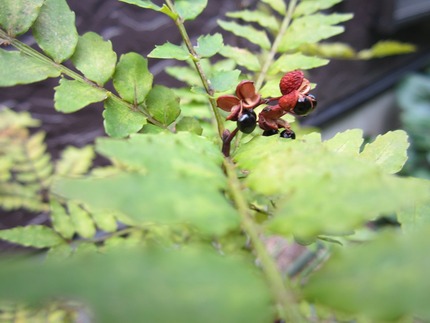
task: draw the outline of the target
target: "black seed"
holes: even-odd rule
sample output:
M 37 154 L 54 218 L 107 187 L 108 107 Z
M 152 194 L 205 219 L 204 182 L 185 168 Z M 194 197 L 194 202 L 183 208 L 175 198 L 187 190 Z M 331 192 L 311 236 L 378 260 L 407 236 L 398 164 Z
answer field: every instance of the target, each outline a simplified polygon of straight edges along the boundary
M 265 136 L 270 136 L 274 135 L 278 133 L 278 130 L 275 130 L 271 129 L 269 130 L 264 130 L 262 135 Z
M 280 137 L 282 138 L 291 139 L 296 139 L 296 135 L 294 131 L 290 130 L 284 130 L 280 133 Z
M 255 112 L 251 109 L 244 109 L 239 117 L 237 121 L 237 126 L 241 132 L 249 134 L 250 133 L 255 129 L 256 125 L 257 118 Z
M 315 96 L 311 94 L 309 94 L 307 95 L 309 99 L 310 99 L 313 106 L 312 108 L 315 109 L 317 105 L 317 101 Z
M 293 112 L 297 115 L 302 116 L 306 115 L 312 110 L 313 106 L 312 102 L 311 101 L 308 97 L 304 96 L 299 98 L 293 110 Z

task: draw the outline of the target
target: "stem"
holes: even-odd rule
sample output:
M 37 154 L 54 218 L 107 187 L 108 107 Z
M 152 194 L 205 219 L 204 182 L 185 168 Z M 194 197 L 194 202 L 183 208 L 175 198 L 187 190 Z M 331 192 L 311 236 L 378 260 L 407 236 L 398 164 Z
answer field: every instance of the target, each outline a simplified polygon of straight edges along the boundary
M 193 63 L 198 73 L 203 86 L 208 96 L 211 108 L 214 115 L 216 124 L 220 138 L 222 137 L 224 130 L 224 121 L 217 107 L 216 101 L 213 96 L 214 95 L 214 91 L 210 84 L 210 82 L 203 69 L 200 63 L 200 58 L 195 51 L 189 36 L 185 28 L 183 20 L 175 9 L 175 8 L 171 0 L 165 0 L 170 10 L 174 13 L 176 17 L 174 20 L 175 23 L 178 28 L 182 38 L 192 58 Z
M 229 158 L 224 158 L 224 165 L 229 181 L 229 187 L 232 198 L 240 214 L 242 221 L 242 226 L 244 230 L 249 236 L 254 248 L 256 255 L 259 260 L 264 273 L 275 298 L 280 317 L 287 322 L 299 323 L 304 321 L 296 306 L 296 300 L 292 290 L 291 284 L 288 278 L 284 279 L 281 274 L 274 259 L 271 257 L 259 236 L 259 230 L 252 218 L 245 198 L 242 193 L 240 181 L 238 179 L 235 172 L 235 167 L 233 163 Z
M 265 60 L 265 64 L 264 64 L 257 80 L 255 84 L 256 90 L 257 91 L 260 89 L 267 75 L 268 70 L 273 63 L 275 56 L 281 43 L 283 37 L 287 29 L 291 22 L 293 13 L 297 4 L 298 0 L 290 0 L 288 7 L 287 13 L 283 20 L 279 31 Z
M 144 114 L 148 121 L 159 127 L 167 129 L 167 127 L 158 121 L 153 118 L 148 112 L 143 109 L 139 109 L 134 105 L 122 99 L 116 95 L 95 83 L 87 79 L 83 76 L 77 73 L 63 65 L 55 62 L 51 59 L 24 43 L 10 36 L 2 30 L 0 28 L 0 39 L 4 40 L 10 44 L 22 53 L 39 61 L 46 64 L 51 66 L 58 70 L 63 74 L 77 81 L 88 84 L 106 93 L 106 97 L 110 97 L 111 99 L 133 111 L 137 111 L 138 112 Z

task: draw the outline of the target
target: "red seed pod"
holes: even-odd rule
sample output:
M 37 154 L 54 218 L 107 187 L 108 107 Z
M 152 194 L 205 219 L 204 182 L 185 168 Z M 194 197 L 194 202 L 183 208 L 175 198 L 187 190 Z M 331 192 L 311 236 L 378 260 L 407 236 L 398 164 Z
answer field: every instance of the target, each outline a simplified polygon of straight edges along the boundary
M 304 76 L 303 72 L 299 70 L 294 70 L 296 71 L 289 72 L 284 75 L 281 80 L 279 85 L 281 93 L 285 95 L 291 92 L 299 89 L 303 82 L 304 78 Z

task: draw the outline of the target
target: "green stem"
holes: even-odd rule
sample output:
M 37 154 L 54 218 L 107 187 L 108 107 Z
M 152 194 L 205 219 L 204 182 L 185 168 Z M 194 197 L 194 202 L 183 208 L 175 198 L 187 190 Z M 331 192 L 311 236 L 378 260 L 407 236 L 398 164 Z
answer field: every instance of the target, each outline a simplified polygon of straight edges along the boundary
M 268 70 L 273 63 L 277 52 L 286 31 L 291 22 L 294 11 L 297 4 L 298 0 L 290 0 L 288 7 L 287 13 L 283 20 L 279 31 L 266 58 L 265 57 L 265 62 L 260 73 L 255 85 L 257 92 L 261 87 L 266 78 Z
M 260 262 L 263 271 L 274 296 L 277 304 L 280 317 L 287 322 L 292 322 L 296 323 L 305 322 L 297 308 L 297 303 L 292 290 L 291 284 L 288 278 L 283 278 L 279 270 L 275 261 L 268 252 L 264 244 L 260 238 L 260 233 L 256 224 L 253 220 L 250 213 L 247 202 L 242 192 L 241 184 L 236 175 L 235 166 L 229 158 L 224 158 L 224 164 L 229 182 L 229 187 L 232 198 L 241 216 L 242 226 L 245 232 L 249 235 L 257 257 Z
M 43 63 L 51 66 L 58 70 L 63 74 L 77 81 L 88 84 L 100 90 L 105 92 L 107 97 L 110 97 L 111 99 L 133 111 L 136 111 L 145 115 L 148 120 L 149 121 L 157 126 L 163 128 L 167 127 L 153 118 L 148 112 L 143 109 L 139 109 L 134 105 L 130 103 L 125 101 L 111 92 L 91 81 L 87 79 L 83 76 L 77 73 L 63 65 L 55 62 L 48 57 L 22 42 L 10 36 L 2 30 L 0 28 L 0 38 L 10 44 L 22 53 L 39 61 Z
M 209 80 L 204 71 L 201 65 L 199 55 L 195 51 L 189 36 L 185 28 L 183 20 L 175 9 L 175 8 L 171 0 L 165 0 L 170 10 L 174 13 L 176 17 L 174 21 L 179 30 L 181 36 L 192 58 L 193 63 L 198 73 L 203 86 L 208 96 L 211 109 L 215 117 L 216 126 L 221 139 L 224 131 L 224 121 L 218 109 L 216 101 L 214 97 L 214 91 L 210 84 Z

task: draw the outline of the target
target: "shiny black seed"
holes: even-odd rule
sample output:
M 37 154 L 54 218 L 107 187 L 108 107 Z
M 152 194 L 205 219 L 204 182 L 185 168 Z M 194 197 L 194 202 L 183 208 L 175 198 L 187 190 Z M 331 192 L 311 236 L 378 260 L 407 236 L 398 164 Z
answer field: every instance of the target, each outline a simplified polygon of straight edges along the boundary
M 257 118 L 255 112 L 251 109 L 244 109 L 239 117 L 237 121 L 237 126 L 241 132 L 249 134 L 250 133 L 255 129 L 256 125 Z
M 311 94 L 306 95 L 308 96 L 308 99 L 309 97 L 313 106 L 312 108 L 315 109 L 317 105 L 317 101 L 315 96 Z
M 284 130 L 280 133 L 280 137 L 282 138 L 291 139 L 296 139 L 296 135 L 294 131 L 290 130 Z
M 264 130 L 262 134 L 264 136 L 270 136 L 274 135 L 278 133 L 278 130 L 275 130 L 271 129 L 269 130 Z
M 299 98 L 293 110 L 293 111 L 296 115 L 303 116 L 308 114 L 313 109 L 313 105 L 311 101 L 308 97 L 304 96 Z

